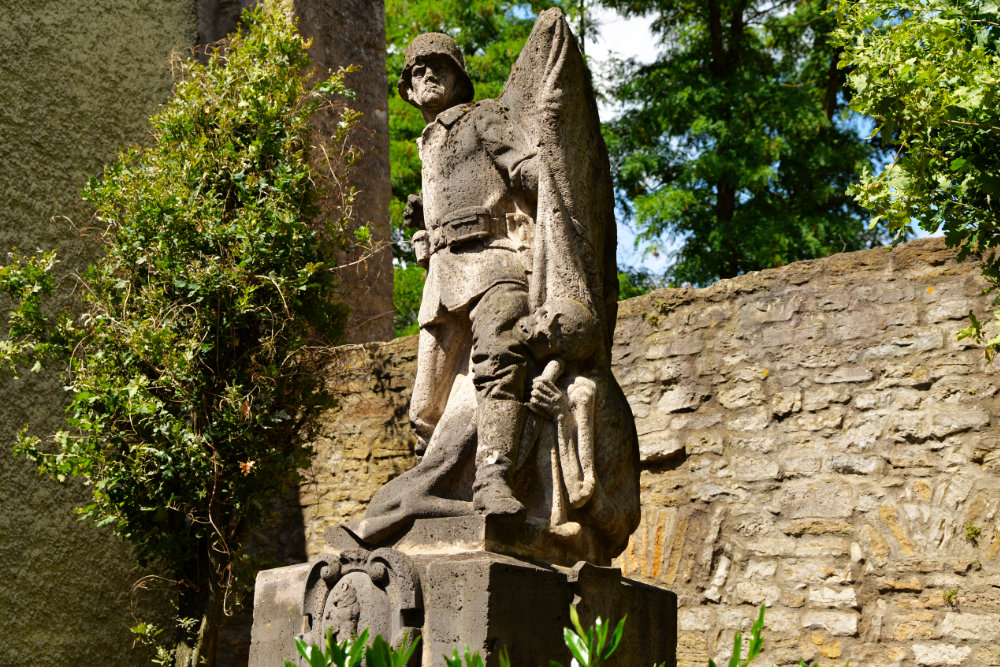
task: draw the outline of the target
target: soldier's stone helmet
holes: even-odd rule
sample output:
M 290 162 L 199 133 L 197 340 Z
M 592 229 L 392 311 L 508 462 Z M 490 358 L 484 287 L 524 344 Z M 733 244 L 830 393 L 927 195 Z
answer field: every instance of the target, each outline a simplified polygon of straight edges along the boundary
M 398 92 L 403 99 L 412 104 L 410 96 L 411 72 L 418 58 L 433 55 L 445 56 L 456 66 L 457 82 L 456 99 L 458 103 L 470 102 L 475 94 L 473 84 L 466 70 L 463 56 L 455 40 L 447 34 L 439 33 L 425 33 L 416 37 L 410 42 L 405 51 L 405 62 L 402 74 L 397 84 Z

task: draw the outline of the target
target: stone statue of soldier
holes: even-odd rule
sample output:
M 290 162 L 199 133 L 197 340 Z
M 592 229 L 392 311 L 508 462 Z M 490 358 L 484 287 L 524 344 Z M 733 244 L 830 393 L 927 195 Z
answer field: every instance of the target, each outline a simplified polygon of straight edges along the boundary
M 673 663 L 677 601 L 672 594 L 627 582 L 612 568 L 589 568 L 584 564 L 608 565 L 622 552 L 639 521 L 639 456 L 634 417 L 610 366 L 618 292 L 613 188 L 589 73 L 565 17 L 555 8 L 541 12 L 500 97 L 476 102 L 462 54 L 451 36 L 435 33 L 420 35 L 408 45 L 398 93 L 421 111 L 427 124 L 419 141 L 423 189 L 406 207 L 417 259 L 428 271 L 420 310 L 417 370 L 409 409 L 421 456 L 413 467 L 385 483 L 372 497 L 363 519 L 327 528 L 326 539 L 332 550 L 309 565 L 278 569 L 257 580 L 252 664 L 270 664 L 289 647 L 287 637 L 305 620 L 306 638 L 322 638 L 331 629 L 339 640 L 367 625 L 400 646 L 419 631 L 424 649 L 409 664 L 429 664 L 460 640 L 495 662 L 494 646 L 508 644 L 514 664 L 528 664 L 551 652 L 543 640 L 521 641 L 527 626 L 539 625 L 535 638 L 558 638 L 567 599 L 579 597 L 588 613 L 615 614 L 626 608 L 665 623 L 666 631 L 634 642 L 623 651 L 634 664 Z M 502 612 L 526 603 L 531 607 L 518 624 Z M 540 568 L 517 559 L 573 568 Z
M 423 449 L 445 409 L 456 367 L 470 353 L 478 408 L 478 441 L 473 503 L 475 510 L 494 515 L 522 516 L 525 507 L 511 494 L 509 478 L 527 408 L 523 400 L 527 374 L 527 350 L 515 331 L 516 322 L 530 312 L 524 246 L 516 236 L 518 225 L 534 204 L 537 188 L 533 149 L 496 99 L 472 104 L 473 86 L 456 42 L 441 32 L 419 35 L 406 49 L 404 69 L 398 84 L 399 94 L 422 112 L 427 125 L 420 140 L 423 183 L 422 197 L 412 199 L 407 211 L 408 223 L 420 229 L 412 239 L 419 263 L 428 269 L 419 319 L 419 361 L 409 414 Z
M 542 12 L 499 98 L 473 102 L 473 87 L 458 46 L 450 36 L 438 33 L 421 34 L 407 46 L 398 94 L 421 111 L 427 124 L 419 140 L 423 187 L 421 196 L 411 198 L 404 217 L 417 231 L 412 238 L 417 259 L 428 271 L 419 316 L 418 363 L 409 412 L 422 457 L 417 465 L 384 485 L 373 497 L 364 519 L 343 528 L 363 545 L 390 545 L 417 520 L 486 515 L 507 523 L 526 522 L 543 543 L 548 540 L 563 557 L 606 562 L 619 553 L 638 520 L 638 446 L 632 414 L 609 365 L 617 307 L 616 233 L 610 171 L 589 76 L 572 33 L 558 9 Z

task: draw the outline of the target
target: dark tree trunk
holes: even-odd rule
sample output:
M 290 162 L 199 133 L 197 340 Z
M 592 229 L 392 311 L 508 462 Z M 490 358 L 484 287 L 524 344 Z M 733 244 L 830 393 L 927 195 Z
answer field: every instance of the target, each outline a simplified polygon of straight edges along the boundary
M 219 565 L 210 550 L 206 548 L 207 553 L 184 575 L 178 594 L 178 615 L 180 619 L 191 619 L 194 624 L 178 627 L 174 667 L 214 667 L 219 630 L 224 614 L 225 593 L 218 575 Z

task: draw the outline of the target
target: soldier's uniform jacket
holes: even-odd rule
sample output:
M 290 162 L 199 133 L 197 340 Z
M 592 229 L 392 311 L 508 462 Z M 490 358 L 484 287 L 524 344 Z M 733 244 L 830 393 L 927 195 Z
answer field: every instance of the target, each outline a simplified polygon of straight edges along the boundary
M 514 283 L 527 286 L 527 250 L 530 222 L 524 214 L 530 210 L 521 176 L 534 153 L 521 133 L 511 121 L 506 106 L 491 98 L 477 103 L 460 105 L 444 111 L 426 127 L 419 142 L 422 165 L 424 219 L 427 235 L 423 252 L 430 254 L 427 277 L 418 319 L 421 326 L 430 324 L 448 312 L 463 309 L 493 286 L 502 283 Z

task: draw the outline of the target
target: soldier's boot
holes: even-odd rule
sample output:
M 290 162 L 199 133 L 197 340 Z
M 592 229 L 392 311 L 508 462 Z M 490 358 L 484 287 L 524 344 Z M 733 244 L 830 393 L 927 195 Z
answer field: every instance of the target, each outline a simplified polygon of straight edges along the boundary
M 526 513 L 524 505 L 516 499 L 511 489 L 511 483 L 514 472 L 512 462 L 516 459 L 517 449 L 525 417 L 526 407 L 519 401 L 487 399 L 480 402 L 478 424 L 477 469 L 473 488 L 474 492 L 473 504 L 475 510 L 485 514 L 506 517 L 512 519 L 523 519 Z

